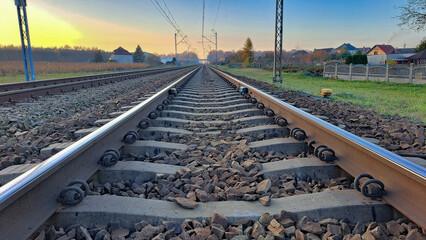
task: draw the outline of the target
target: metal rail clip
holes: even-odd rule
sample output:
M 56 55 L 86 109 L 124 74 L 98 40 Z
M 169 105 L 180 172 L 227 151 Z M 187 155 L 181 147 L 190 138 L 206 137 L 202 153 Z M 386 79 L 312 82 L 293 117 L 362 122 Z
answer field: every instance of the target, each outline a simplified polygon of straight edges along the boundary
M 88 185 L 85 181 L 78 179 L 77 180 L 71 181 L 60 193 L 58 200 L 60 202 L 65 206 L 68 205 L 75 205 L 83 201 L 84 197 L 90 192 L 90 189 Z
M 354 184 L 356 190 L 361 191 L 364 196 L 369 197 L 374 200 L 381 197 L 386 194 L 385 187 L 383 183 L 380 180 L 374 179 L 374 177 L 369 174 L 361 174 L 355 179 Z M 360 186 L 360 179 L 362 179 L 363 178 L 369 178 L 369 179 Z

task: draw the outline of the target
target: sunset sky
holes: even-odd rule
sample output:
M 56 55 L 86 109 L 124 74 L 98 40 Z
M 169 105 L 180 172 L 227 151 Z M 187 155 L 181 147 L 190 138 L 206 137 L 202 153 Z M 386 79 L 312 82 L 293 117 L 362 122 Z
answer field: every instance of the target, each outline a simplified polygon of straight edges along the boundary
M 27 9 L 29 20 L 31 41 L 33 46 L 61 46 L 66 45 L 75 46 L 96 47 L 109 51 L 121 46 L 132 52 L 139 43 L 145 51 L 155 53 L 174 53 L 174 30 L 160 14 L 150 0 L 129 0 L 125 1 L 109 0 L 69 0 L 65 1 L 49 0 L 27 0 Z M 395 47 L 415 47 L 426 34 L 425 32 L 417 33 L 410 30 L 401 30 L 397 25 L 399 20 L 394 17 L 399 14 L 395 6 L 404 4 L 406 0 L 286 0 L 284 4 L 284 49 L 289 50 L 297 48 L 310 50 L 317 48 L 336 47 L 345 42 L 349 42 L 357 47 L 371 47 L 377 44 L 391 44 Z M 241 48 L 246 38 L 250 37 L 253 41 L 255 50 L 273 50 L 274 36 L 275 0 L 222 0 L 215 28 L 218 33 L 219 49 L 228 50 L 236 50 Z M 202 0 L 164 0 L 191 43 L 201 57 L 201 36 Z M 20 45 L 16 8 L 13 0 L 0 0 L 0 45 Z M 206 0 L 205 31 L 212 38 L 211 31 L 219 0 Z M 186 45 L 179 46 L 179 52 L 187 50 Z

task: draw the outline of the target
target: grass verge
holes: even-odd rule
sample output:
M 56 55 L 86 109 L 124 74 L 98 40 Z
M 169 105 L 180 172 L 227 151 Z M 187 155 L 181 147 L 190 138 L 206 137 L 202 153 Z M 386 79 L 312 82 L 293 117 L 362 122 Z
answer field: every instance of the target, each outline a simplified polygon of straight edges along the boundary
M 253 79 L 270 83 L 274 85 L 279 89 L 290 89 L 305 92 L 319 96 L 322 88 L 331 88 L 333 92 L 332 99 L 344 102 L 348 102 L 384 114 L 397 114 L 408 117 L 412 120 L 420 120 L 426 123 L 426 85 L 421 85 L 365 81 L 356 81 L 334 80 L 314 76 L 303 73 L 283 73 L 283 83 L 272 83 L 272 71 L 260 69 L 248 68 L 244 69 L 234 68 L 230 68 L 223 66 L 219 66 L 218 68 L 236 75 L 245 76 Z

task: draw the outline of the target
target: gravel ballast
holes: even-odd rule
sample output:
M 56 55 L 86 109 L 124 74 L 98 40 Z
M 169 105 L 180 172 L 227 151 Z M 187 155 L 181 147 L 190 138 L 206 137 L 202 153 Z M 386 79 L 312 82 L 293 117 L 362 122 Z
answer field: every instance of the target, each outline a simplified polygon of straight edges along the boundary
M 41 149 L 53 143 L 69 142 L 77 140 L 73 135 L 74 132 L 81 129 L 93 127 L 94 121 L 104 118 L 108 118 L 108 113 L 119 111 L 120 107 L 128 105 L 136 99 L 156 90 L 160 89 L 190 70 L 184 69 L 119 82 L 98 87 L 69 92 L 60 95 L 56 95 L 31 99 L 15 104 L 8 103 L 0 105 L 0 170 L 12 165 L 28 163 L 38 163 L 45 159 L 39 154 Z
M 368 138 L 376 139 L 378 145 L 392 152 L 404 154 L 415 154 L 426 155 L 426 135 L 425 130 L 426 124 L 420 121 L 412 121 L 406 117 L 402 117 L 398 115 L 388 115 L 382 114 L 350 104 L 328 99 L 320 98 L 292 90 L 286 90 L 280 89 L 281 92 L 277 92 L 276 87 L 268 83 L 259 81 L 243 76 L 237 76 L 227 72 L 227 74 L 258 88 L 266 92 L 272 92 L 282 99 L 286 102 L 294 104 L 295 107 L 307 109 L 310 114 L 323 116 L 327 117 L 326 121 L 342 128 L 358 136 Z
M 201 221 L 187 219 L 180 223 L 171 221 L 161 220 L 154 226 L 145 221 L 138 222 L 130 229 L 123 228 L 117 223 L 112 223 L 107 226 L 86 227 L 78 224 L 59 229 L 54 226 L 46 226 L 40 229 L 38 235 L 35 239 L 40 240 L 48 239 L 107 240 L 146 240 L 150 239 L 183 240 L 199 239 L 204 240 L 217 240 L 221 239 L 242 240 L 254 239 L 261 240 L 282 240 L 286 239 L 297 240 L 379 240 L 383 239 L 394 240 L 402 239 L 409 240 L 426 240 L 425 231 L 407 219 L 403 218 L 386 222 L 351 223 L 348 219 L 335 219 L 329 218 L 315 221 L 306 216 L 299 218 L 294 214 L 283 210 L 280 214 L 272 215 L 265 213 L 257 220 L 247 218 L 234 221 L 230 221 L 224 216 L 216 213 L 210 218 Z

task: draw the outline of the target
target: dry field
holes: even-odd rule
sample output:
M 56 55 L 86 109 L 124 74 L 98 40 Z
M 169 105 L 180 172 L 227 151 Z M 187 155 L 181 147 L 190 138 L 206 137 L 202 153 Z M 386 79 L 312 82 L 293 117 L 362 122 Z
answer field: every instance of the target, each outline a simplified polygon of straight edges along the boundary
M 61 73 L 91 72 L 108 71 L 117 71 L 129 69 L 136 69 L 147 68 L 148 66 L 147 64 L 139 63 L 88 63 L 66 62 L 35 62 L 34 65 L 36 75 L 40 74 Z M 0 76 L 13 75 L 21 75 L 25 73 L 24 70 L 23 62 L 19 61 L 0 61 Z

